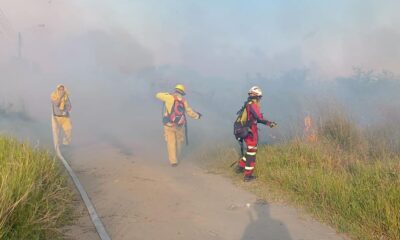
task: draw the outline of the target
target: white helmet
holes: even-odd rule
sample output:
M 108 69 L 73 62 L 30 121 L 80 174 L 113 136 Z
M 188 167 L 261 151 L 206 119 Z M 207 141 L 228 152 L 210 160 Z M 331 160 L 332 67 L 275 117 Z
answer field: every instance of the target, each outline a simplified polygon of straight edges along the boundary
M 258 97 L 262 97 L 262 91 L 258 86 L 254 86 L 251 88 L 250 89 L 248 93 L 250 95 Z

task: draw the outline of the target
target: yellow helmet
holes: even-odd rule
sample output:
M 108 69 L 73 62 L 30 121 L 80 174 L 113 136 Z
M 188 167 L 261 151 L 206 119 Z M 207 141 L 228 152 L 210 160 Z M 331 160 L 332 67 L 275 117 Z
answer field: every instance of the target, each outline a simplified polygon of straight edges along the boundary
M 178 84 L 175 86 L 175 90 L 177 90 L 184 94 L 185 94 L 185 89 L 184 85 L 180 84 Z

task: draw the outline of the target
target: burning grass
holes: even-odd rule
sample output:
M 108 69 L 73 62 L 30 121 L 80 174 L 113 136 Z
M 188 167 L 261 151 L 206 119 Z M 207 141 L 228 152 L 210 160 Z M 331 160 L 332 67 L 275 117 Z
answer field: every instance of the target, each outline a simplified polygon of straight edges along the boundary
M 257 155 L 256 174 L 259 180 L 254 184 L 255 192 L 262 196 L 267 196 L 269 191 L 278 189 L 284 199 L 302 205 L 316 216 L 335 226 L 338 231 L 346 233 L 356 239 L 400 239 L 400 157 L 397 130 L 396 125 L 390 125 L 361 129 L 342 113 L 336 112 L 321 120 L 318 126 L 318 143 L 309 143 L 295 138 L 288 142 L 274 145 L 261 146 Z M 233 171 L 228 166 L 233 159 L 238 158 L 238 153 L 227 148 L 218 150 L 216 154 L 207 157 L 214 159 L 226 173 Z M 235 179 L 239 180 L 243 177 L 231 174 Z

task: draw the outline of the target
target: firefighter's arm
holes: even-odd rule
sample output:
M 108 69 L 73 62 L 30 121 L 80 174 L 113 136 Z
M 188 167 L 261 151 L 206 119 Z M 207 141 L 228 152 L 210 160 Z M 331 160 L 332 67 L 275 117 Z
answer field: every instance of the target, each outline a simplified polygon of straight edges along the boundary
M 61 103 L 61 101 L 64 96 L 65 95 L 63 95 L 59 97 L 58 98 L 56 94 L 52 94 L 51 97 L 52 104 L 53 103 L 57 106 L 59 106 Z
M 263 118 L 261 119 L 257 119 L 257 123 L 259 123 L 263 124 L 272 128 L 272 127 L 276 126 L 276 123 L 265 119 Z
M 257 123 L 260 123 L 268 126 L 272 128 L 276 126 L 277 124 L 275 122 L 269 121 L 265 119 L 264 119 L 263 115 L 260 111 L 259 107 L 254 104 L 251 104 L 250 109 L 251 113 L 254 117 L 256 119 Z
M 272 121 L 269 121 L 264 119 L 264 120 L 259 121 L 259 123 L 269 126 L 271 128 L 276 127 L 277 125 L 277 123 Z
M 193 110 L 189 105 L 187 101 L 185 101 L 185 109 L 188 116 L 194 119 L 200 119 L 201 115 L 201 114 Z
M 156 94 L 156 98 L 164 102 L 168 101 L 171 97 L 171 94 L 169 93 L 160 92 Z

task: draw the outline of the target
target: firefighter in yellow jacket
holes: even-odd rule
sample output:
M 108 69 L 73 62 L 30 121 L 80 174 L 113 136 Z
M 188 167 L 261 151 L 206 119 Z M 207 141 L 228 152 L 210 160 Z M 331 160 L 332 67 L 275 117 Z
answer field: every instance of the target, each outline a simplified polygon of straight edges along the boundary
M 71 143 L 72 133 L 72 124 L 70 118 L 70 112 L 72 108 L 69 96 L 69 92 L 67 90 L 61 83 L 51 95 L 52 109 L 52 124 L 53 136 L 55 148 L 58 148 L 60 145 L 60 139 L 62 136 L 62 145 L 68 145 Z M 60 134 L 63 132 L 63 135 Z
M 184 97 L 185 93 L 185 88 L 181 83 L 175 86 L 175 91 L 172 93 L 157 93 L 156 98 L 164 102 L 163 116 L 164 132 L 165 138 L 167 145 L 169 159 L 171 166 L 177 166 L 178 162 L 178 157 L 180 153 L 185 137 L 185 131 L 187 131 L 186 120 L 186 114 L 190 117 L 194 119 L 200 119 L 202 115 L 190 108 L 189 104 Z

